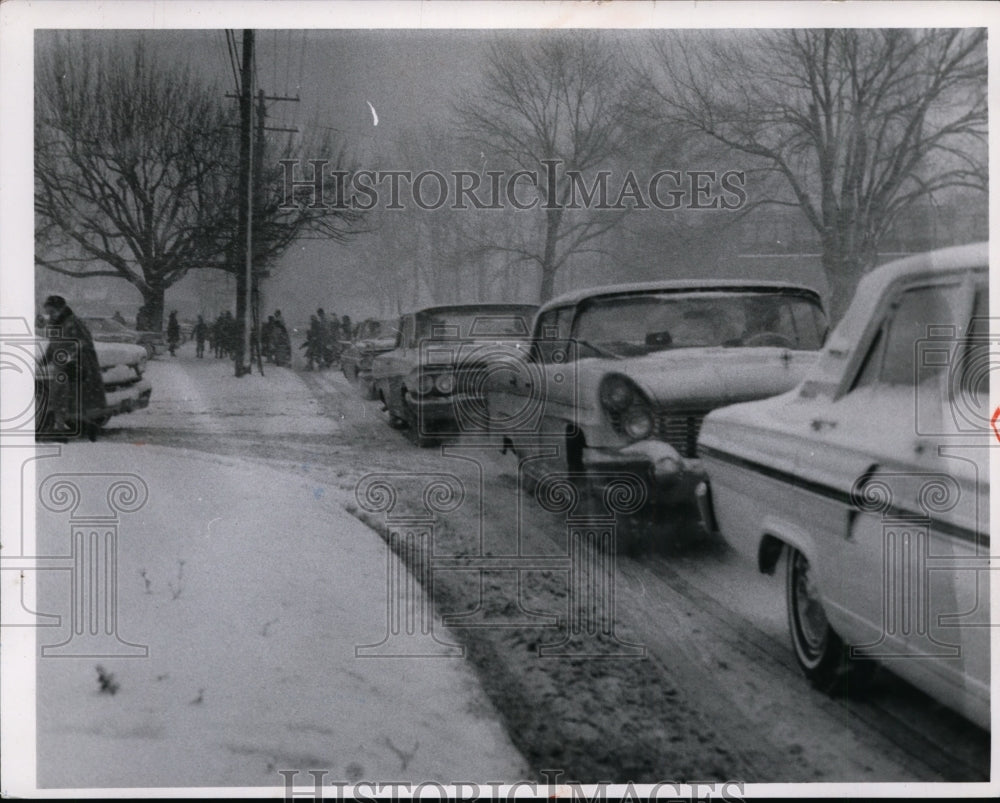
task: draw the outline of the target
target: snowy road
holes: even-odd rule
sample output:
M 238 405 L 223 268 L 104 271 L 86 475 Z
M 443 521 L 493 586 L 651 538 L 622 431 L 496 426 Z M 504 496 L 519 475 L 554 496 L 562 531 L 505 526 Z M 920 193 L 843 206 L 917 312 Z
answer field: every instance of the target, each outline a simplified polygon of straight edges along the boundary
M 647 648 L 642 659 L 538 658 L 537 646 L 559 641 L 559 633 L 543 626 L 546 616 L 565 617 L 565 579 L 558 570 L 484 571 L 457 561 L 434 575 L 435 610 L 459 633 L 490 697 L 503 716 L 513 742 L 535 768 L 560 767 L 573 779 L 656 780 L 706 778 L 752 782 L 986 780 L 989 769 L 990 736 L 942 708 L 885 671 L 868 699 L 849 703 L 819 695 L 800 676 L 788 646 L 781 575 L 761 577 L 718 543 L 690 535 L 654 555 L 617 559 L 615 632 L 621 640 Z M 267 367 L 267 377 L 232 378 L 224 361 L 197 361 L 182 349 L 180 360 L 150 363 L 153 402 L 148 410 L 111 420 L 105 440 L 182 448 L 261 461 L 289 475 L 339 489 L 351 512 L 354 486 L 370 472 L 448 473 L 460 477 L 467 493 L 461 506 L 439 523 L 434 550 L 451 556 L 532 554 L 553 557 L 566 552 L 566 523 L 518 490 L 515 459 L 472 444 L 455 443 L 420 451 L 387 425 L 376 403 L 363 401 L 339 372 L 306 373 Z M 401 504 L 417 507 L 419 499 L 403 498 Z

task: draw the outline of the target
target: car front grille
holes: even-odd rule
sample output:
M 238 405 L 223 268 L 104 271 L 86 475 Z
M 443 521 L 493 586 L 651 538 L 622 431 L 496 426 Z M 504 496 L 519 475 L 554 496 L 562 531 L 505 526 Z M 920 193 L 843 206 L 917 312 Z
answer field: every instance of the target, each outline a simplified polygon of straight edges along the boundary
M 660 409 L 655 412 L 654 435 L 657 439 L 667 442 L 672 446 L 684 457 L 693 458 L 697 456 L 697 440 L 707 409 Z

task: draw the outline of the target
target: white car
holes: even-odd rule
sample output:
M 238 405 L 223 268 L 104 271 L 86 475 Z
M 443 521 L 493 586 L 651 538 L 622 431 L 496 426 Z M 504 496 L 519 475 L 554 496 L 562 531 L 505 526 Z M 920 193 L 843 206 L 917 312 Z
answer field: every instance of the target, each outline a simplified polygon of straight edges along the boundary
M 113 415 L 128 413 L 148 407 L 152 389 L 149 381 L 144 376 L 147 360 L 147 350 L 144 346 L 121 343 L 111 343 L 95 340 L 94 345 L 100 365 L 106 400 L 104 419 Z
M 996 444 L 989 411 L 988 249 L 985 243 L 939 250 L 878 267 L 862 279 L 849 310 L 827 342 L 816 365 L 795 390 L 772 399 L 718 409 L 705 419 L 698 446 L 709 479 L 697 492 L 705 523 L 771 575 L 785 556 L 788 620 L 796 660 L 817 687 L 834 690 L 856 669 L 863 675 L 878 662 L 984 728 L 990 727 L 989 516 L 988 456 Z
M 583 289 L 552 299 L 540 308 L 534 320 L 531 343 L 520 362 L 496 360 L 486 382 L 491 430 L 521 459 L 529 484 L 549 472 L 567 472 L 587 478 L 597 487 L 624 473 L 640 478 L 651 501 L 661 504 L 693 502 L 693 488 L 703 476 L 695 442 L 705 414 L 717 407 L 785 392 L 795 386 L 815 360 L 826 333 L 826 318 L 817 291 L 793 283 L 738 280 L 671 280 Z
M 147 352 L 143 346 L 126 343 L 114 343 L 95 340 L 94 347 L 100 368 L 105 398 L 105 406 L 99 409 L 86 410 L 88 419 L 101 428 L 114 415 L 128 413 L 148 407 L 152 390 L 151 384 L 144 376 L 147 363 Z M 37 346 L 36 395 L 37 399 L 45 399 L 44 383 L 49 380 L 52 369 L 42 364 L 41 357 L 45 350 L 45 339 L 40 339 Z M 39 414 L 44 415 L 44 406 L 39 409 Z M 44 428 L 45 422 L 40 421 L 39 426 Z

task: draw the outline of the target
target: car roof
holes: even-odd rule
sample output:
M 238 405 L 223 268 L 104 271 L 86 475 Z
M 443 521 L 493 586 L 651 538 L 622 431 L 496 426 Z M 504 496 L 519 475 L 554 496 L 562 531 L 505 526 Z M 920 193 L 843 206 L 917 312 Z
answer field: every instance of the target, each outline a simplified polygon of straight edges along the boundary
M 540 312 L 555 307 L 574 305 L 585 299 L 601 296 L 661 291 L 672 291 L 723 290 L 727 289 L 753 291 L 758 290 L 794 290 L 808 292 L 819 297 L 819 293 L 810 286 L 793 282 L 769 280 L 727 279 L 673 279 L 598 286 L 571 291 L 551 299 L 540 307 Z
M 838 341 L 852 342 L 862 332 L 885 294 L 896 284 L 943 276 L 951 273 L 962 274 L 974 269 L 986 270 L 988 263 L 988 242 L 980 242 L 929 251 L 889 262 L 873 269 L 862 277 L 849 306 L 831 337 L 831 342 Z
M 930 272 L 937 273 L 953 271 L 961 272 L 973 268 L 988 266 L 988 242 L 985 241 L 956 246 L 952 246 L 921 253 L 895 260 L 879 266 L 870 272 L 886 283 L 890 283 L 910 275 Z
M 534 311 L 539 307 L 536 303 L 486 303 L 441 305 L 419 309 L 406 314 L 420 315 L 442 312 L 494 312 L 511 311 L 517 309 L 522 309 Z

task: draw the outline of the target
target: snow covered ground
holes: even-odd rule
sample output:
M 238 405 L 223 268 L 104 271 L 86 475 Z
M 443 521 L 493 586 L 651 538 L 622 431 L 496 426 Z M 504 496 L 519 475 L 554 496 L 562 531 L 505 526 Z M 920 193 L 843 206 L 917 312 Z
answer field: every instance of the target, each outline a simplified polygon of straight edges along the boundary
M 137 474 L 148 487 L 148 501 L 139 511 L 120 514 L 118 558 L 118 635 L 126 641 L 149 645 L 149 658 L 41 658 L 37 670 L 37 764 L 39 787 L 282 786 L 279 770 L 299 770 L 299 783 L 310 784 L 309 770 L 327 770 L 326 781 L 391 780 L 514 780 L 525 776 L 528 767 L 508 739 L 470 666 L 462 660 L 355 657 L 355 646 L 377 643 L 385 637 L 387 548 L 379 536 L 343 510 L 344 491 L 247 460 L 135 442 L 71 442 L 38 467 L 39 482 L 52 473 L 104 472 Z M 114 420 L 111 426 L 168 427 L 312 433 L 318 438 L 336 432 L 338 422 L 318 414 L 312 396 L 293 372 L 271 369 L 266 377 L 240 381 L 228 375 L 223 361 L 173 362 L 163 357 L 149 365 L 154 395 L 149 409 Z M 37 508 L 38 553 L 69 553 L 69 516 Z M 39 609 L 69 618 L 68 572 L 40 572 Z M 69 627 L 38 630 L 41 645 L 65 641 Z M 97 666 L 118 685 L 114 694 L 101 690 Z M 393 555 L 388 566 L 404 573 Z M 439 639 L 448 635 L 436 622 Z

